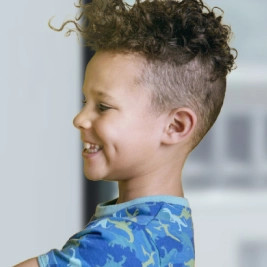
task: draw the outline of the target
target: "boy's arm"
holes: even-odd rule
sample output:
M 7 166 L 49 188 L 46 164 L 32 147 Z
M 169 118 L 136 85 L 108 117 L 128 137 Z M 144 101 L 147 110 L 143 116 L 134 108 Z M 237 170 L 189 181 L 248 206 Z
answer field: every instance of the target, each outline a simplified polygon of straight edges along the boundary
M 33 258 L 28 260 L 27 260 L 14 266 L 15 267 L 39 267 L 39 266 L 37 258 Z

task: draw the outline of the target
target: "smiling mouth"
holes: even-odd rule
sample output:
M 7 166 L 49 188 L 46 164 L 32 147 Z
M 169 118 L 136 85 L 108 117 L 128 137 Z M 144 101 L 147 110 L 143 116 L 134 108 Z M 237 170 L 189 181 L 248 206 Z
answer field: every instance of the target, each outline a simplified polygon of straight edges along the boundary
M 88 143 L 84 143 L 84 147 L 83 152 L 85 152 L 89 154 L 98 152 L 99 151 L 103 148 L 99 145 Z

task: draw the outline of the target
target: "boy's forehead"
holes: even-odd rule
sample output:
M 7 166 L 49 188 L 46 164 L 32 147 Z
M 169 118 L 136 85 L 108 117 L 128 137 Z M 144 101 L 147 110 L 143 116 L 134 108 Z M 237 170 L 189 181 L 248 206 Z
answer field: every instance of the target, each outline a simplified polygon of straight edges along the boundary
M 96 53 L 87 66 L 84 84 L 82 90 L 84 95 L 87 100 L 91 98 L 106 101 L 110 101 L 109 104 L 115 104 L 125 108 L 134 103 L 138 107 L 146 112 L 151 103 L 151 90 L 140 82 L 140 74 L 143 70 L 142 66 L 142 57 L 141 59 L 132 55 L 126 54 L 112 54 Z
M 127 84 L 130 86 L 135 86 L 139 85 L 140 77 L 143 69 L 144 63 L 144 59 L 139 55 L 132 53 L 126 53 L 102 52 L 97 52 L 92 58 L 87 65 L 86 69 L 85 78 L 85 84 L 94 82 L 99 84 L 114 85 L 122 83 Z M 104 92 L 100 92 L 100 94 L 105 94 Z
M 131 52 L 123 52 L 103 51 L 98 51 L 100 52 L 96 52 L 87 65 L 87 69 L 98 67 L 102 69 L 109 69 L 109 65 L 111 70 L 112 69 L 125 70 L 125 71 L 130 70 L 132 74 L 133 73 L 137 73 L 144 65 L 145 61 L 144 57 L 137 53 Z

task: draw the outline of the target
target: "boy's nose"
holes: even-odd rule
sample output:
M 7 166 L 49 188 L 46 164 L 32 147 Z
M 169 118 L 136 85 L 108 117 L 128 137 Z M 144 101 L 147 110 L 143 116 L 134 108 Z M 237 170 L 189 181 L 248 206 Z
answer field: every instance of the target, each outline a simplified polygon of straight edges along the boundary
M 85 110 L 83 110 L 75 116 L 73 120 L 73 124 L 76 128 L 80 130 L 85 129 L 89 129 L 91 127 L 92 123 L 88 115 L 87 117 L 84 111 Z

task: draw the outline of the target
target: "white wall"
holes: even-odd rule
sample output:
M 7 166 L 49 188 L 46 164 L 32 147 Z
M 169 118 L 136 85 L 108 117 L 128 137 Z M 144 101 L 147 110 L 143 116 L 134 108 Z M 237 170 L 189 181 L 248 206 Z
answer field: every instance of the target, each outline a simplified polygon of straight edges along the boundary
M 5 1 L 1 0 L 0 82 L 0 186 L 0 236 L 1 266 L 9 266 L 30 257 L 41 254 L 54 247 L 60 248 L 71 235 L 81 228 L 81 192 L 80 187 L 81 177 L 79 132 L 72 126 L 72 120 L 79 108 L 81 81 L 80 64 L 81 48 L 75 35 L 65 39 L 64 34 L 54 32 L 48 28 L 47 23 L 50 17 L 56 15 L 55 22 L 58 26 L 61 21 L 74 15 L 77 11 L 73 4 L 74 0 L 44 0 Z

